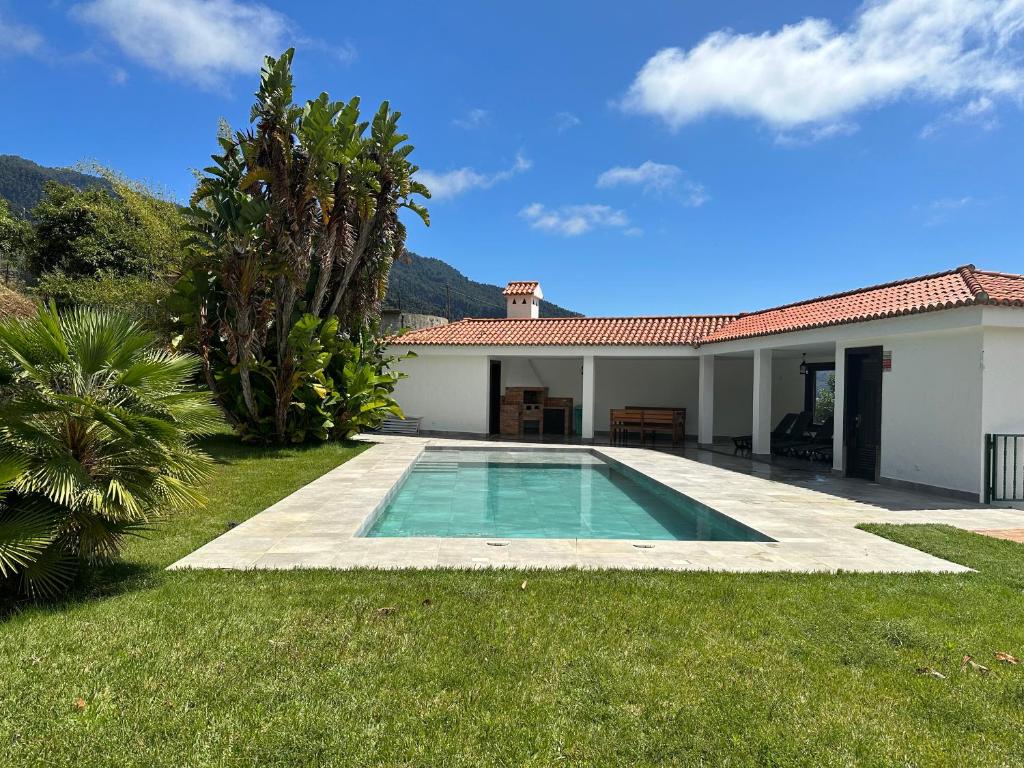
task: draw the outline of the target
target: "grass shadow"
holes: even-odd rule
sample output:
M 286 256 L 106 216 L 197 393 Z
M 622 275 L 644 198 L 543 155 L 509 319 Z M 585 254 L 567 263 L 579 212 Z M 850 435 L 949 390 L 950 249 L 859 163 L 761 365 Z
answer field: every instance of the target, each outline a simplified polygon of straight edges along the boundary
M 96 569 L 84 569 L 68 592 L 52 600 L 34 600 L 0 592 L 0 624 L 25 610 L 56 612 L 138 591 L 156 589 L 170 577 L 164 567 L 223 533 L 228 522 L 244 520 L 358 453 L 367 444 L 352 440 L 280 445 L 256 445 L 242 442 L 227 430 L 200 440 L 200 446 L 215 463 L 214 477 L 206 491 L 209 501 L 207 507 L 157 520 L 142 533 L 125 542 L 118 560 Z
M 271 459 L 284 456 L 295 457 L 303 454 L 322 450 L 327 446 L 339 446 L 345 448 L 354 448 L 364 444 L 357 441 L 347 440 L 324 442 L 312 442 L 296 444 L 273 444 L 247 443 L 230 433 L 218 433 L 204 438 L 198 442 L 198 447 L 209 456 L 217 465 L 230 466 L 244 460 Z
M 51 599 L 38 599 L 10 596 L 0 597 L 0 624 L 14 618 L 24 610 L 30 609 L 38 613 L 62 613 L 71 608 L 112 598 L 128 593 L 157 587 L 165 570 L 155 565 L 120 560 L 90 571 L 84 571 L 73 584 L 68 592 Z

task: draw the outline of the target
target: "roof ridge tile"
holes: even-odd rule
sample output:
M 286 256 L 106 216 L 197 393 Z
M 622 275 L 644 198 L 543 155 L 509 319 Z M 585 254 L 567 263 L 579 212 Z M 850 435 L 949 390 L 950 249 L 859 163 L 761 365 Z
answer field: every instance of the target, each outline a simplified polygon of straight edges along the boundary
M 957 270 L 974 299 L 981 302 L 986 302 L 990 299 L 978 280 L 975 273 L 976 269 L 972 263 L 959 268 Z
M 959 272 L 963 267 L 902 279 L 815 297 L 753 311 L 739 313 L 738 317 L 748 317 L 778 310 L 787 309 L 827 300 L 847 297 L 879 290 L 946 276 Z M 966 265 L 970 268 L 974 265 Z

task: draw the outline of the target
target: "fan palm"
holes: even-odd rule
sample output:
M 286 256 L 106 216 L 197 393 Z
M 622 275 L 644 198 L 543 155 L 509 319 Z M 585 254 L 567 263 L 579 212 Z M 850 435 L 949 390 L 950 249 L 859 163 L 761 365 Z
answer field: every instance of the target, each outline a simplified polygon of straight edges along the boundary
M 67 588 L 81 565 L 103 563 L 116 555 L 125 536 L 142 530 L 161 514 L 202 505 L 199 489 L 208 476 L 210 460 L 194 446 L 192 437 L 210 432 L 221 420 L 208 395 L 197 391 L 190 385 L 199 363 L 194 357 L 156 349 L 153 336 L 125 316 L 81 308 L 60 315 L 52 305 L 40 308 L 36 318 L 0 321 L 0 492 L 8 490 L 0 502 L 0 580 L 26 593 L 45 596 Z

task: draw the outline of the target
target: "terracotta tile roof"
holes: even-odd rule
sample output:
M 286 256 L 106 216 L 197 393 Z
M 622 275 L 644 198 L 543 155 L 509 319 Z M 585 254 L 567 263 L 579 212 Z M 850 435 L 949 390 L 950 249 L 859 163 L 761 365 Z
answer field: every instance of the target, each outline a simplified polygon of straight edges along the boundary
M 391 340 L 404 345 L 515 346 L 674 345 L 712 343 L 872 320 L 966 306 L 993 305 L 1024 307 L 1024 276 L 979 270 L 971 264 L 949 271 L 850 291 L 742 315 L 593 318 L 467 319 L 447 325 L 418 330 Z M 518 286 L 534 286 L 538 283 L 509 283 L 506 293 Z
M 1024 306 L 1024 275 L 1003 273 L 981 270 L 975 270 L 973 275 L 980 287 L 982 292 L 988 297 L 988 304 L 1020 307 Z
M 516 319 L 466 319 L 446 325 L 417 330 L 392 339 L 392 343 L 406 345 L 550 346 L 641 345 L 672 345 L 695 344 L 702 337 L 726 325 L 735 316 L 674 316 L 670 317 L 633 317 L 603 318 L 599 317 Z
M 707 335 L 699 343 L 709 343 L 789 332 L 973 305 L 993 305 L 1024 306 L 1024 276 L 978 270 L 971 264 L 949 271 L 851 291 L 742 315 L 733 322 Z
M 509 283 L 502 293 L 507 296 L 514 295 L 533 295 L 540 284 L 536 281 L 514 281 Z

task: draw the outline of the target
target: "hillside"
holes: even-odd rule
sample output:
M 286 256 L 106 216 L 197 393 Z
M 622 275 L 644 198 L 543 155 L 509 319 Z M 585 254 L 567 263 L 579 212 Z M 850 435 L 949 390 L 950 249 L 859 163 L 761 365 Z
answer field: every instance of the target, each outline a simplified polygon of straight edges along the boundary
M 420 256 L 412 252 L 407 252 L 408 260 L 400 260 L 394 264 L 390 273 L 389 288 L 385 305 L 411 312 L 447 316 L 446 286 L 451 288 L 451 319 L 461 319 L 465 317 L 504 317 L 506 312 L 502 286 L 486 284 L 473 281 L 451 266 L 439 259 Z M 541 317 L 571 317 L 579 314 L 546 301 L 541 302 Z
M 419 313 L 443 316 L 448 316 L 446 287 L 450 288 L 451 316 L 454 320 L 466 317 L 504 317 L 505 301 L 502 293 L 503 287 L 472 281 L 456 269 L 439 259 L 423 257 L 408 251 L 408 258 L 395 264 L 391 272 L 386 306 Z M 107 180 L 65 168 L 49 168 L 15 155 L 0 155 L 0 196 L 9 202 L 12 213 L 23 215 L 40 202 L 44 181 L 52 180 L 79 188 L 99 186 L 112 190 Z M 540 314 L 545 317 L 570 317 L 579 314 L 543 300 Z
M 35 302 L 12 289 L 8 287 L 0 280 L 0 320 L 10 317 L 27 317 L 36 313 L 36 306 Z
M 23 215 L 37 204 L 42 197 L 43 182 L 51 180 L 81 189 L 86 187 L 99 186 L 110 190 L 110 186 L 106 180 L 66 168 L 54 168 L 46 167 L 16 155 L 0 155 L 0 196 L 8 200 L 12 213 Z

